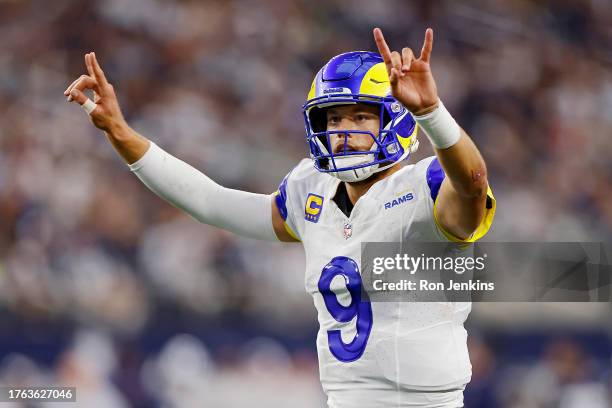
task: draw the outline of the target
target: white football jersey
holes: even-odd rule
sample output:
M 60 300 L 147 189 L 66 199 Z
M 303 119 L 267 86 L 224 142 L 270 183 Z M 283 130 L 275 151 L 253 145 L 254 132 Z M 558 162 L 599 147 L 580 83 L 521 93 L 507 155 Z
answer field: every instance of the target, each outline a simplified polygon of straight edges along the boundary
M 348 218 L 332 200 L 341 180 L 315 170 L 311 159 L 304 159 L 283 179 L 276 196 L 276 202 L 288 231 L 302 242 L 306 256 L 305 288 L 313 296 L 320 326 L 317 338 L 320 378 L 331 408 L 360 407 L 463 407 L 463 390 L 472 376 L 467 347 L 467 333 L 463 325 L 471 309 L 471 303 L 431 302 L 351 302 L 355 297 L 360 300 L 360 281 L 361 242 L 397 242 L 411 240 L 430 242 L 447 242 L 451 238 L 437 226 L 433 216 L 434 204 L 444 173 L 436 158 L 432 156 L 407 166 L 374 184 L 356 203 Z M 483 235 L 490 225 L 495 208 L 494 201 L 486 216 L 487 223 L 473 240 Z

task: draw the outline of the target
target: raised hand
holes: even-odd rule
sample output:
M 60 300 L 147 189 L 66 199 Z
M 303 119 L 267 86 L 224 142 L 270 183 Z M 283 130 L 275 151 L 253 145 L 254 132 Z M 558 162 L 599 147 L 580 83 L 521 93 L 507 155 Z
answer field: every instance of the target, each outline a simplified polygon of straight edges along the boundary
M 420 57 L 416 59 L 412 50 L 406 47 L 402 49 L 401 55 L 396 51 L 391 52 L 380 29 L 376 27 L 373 32 L 377 48 L 385 63 L 390 80 L 392 95 L 409 110 L 414 114 L 424 114 L 437 106 L 438 98 L 436 85 L 430 69 L 430 60 L 433 44 L 433 30 L 429 27 L 425 33 L 425 37 Z
M 117 98 L 112 85 L 107 80 L 104 73 L 96 59 L 95 53 L 92 52 L 85 55 L 85 63 L 88 71 L 88 75 L 83 75 L 73 82 L 66 90 L 64 94 L 69 102 L 77 102 L 82 106 L 88 101 L 88 97 L 84 93 L 85 90 L 93 90 L 95 107 L 89 114 L 91 122 L 100 129 L 108 132 L 126 125 L 125 120 L 121 112 Z

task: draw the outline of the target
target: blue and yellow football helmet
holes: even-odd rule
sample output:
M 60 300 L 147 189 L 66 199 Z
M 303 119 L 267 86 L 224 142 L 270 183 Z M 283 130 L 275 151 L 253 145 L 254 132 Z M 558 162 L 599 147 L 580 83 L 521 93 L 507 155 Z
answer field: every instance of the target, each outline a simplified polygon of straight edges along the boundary
M 405 159 L 418 148 L 417 125 L 409 111 L 391 95 L 389 78 L 382 58 L 378 53 L 363 51 L 344 53 L 334 57 L 320 69 L 314 79 L 306 102 L 303 106 L 303 113 L 310 152 L 315 166 L 319 171 L 328 173 L 344 181 L 351 182 L 363 180 L 375 173 L 384 170 Z M 335 105 L 355 104 L 366 103 L 380 107 L 380 123 L 378 135 L 365 131 L 348 129 L 337 131 L 327 131 L 326 108 Z M 342 151 L 335 154 L 332 149 L 330 135 L 335 134 L 345 137 L 345 145 L 350 134 L 362 133 L 371 135 L 373 142 L 369 151 Z

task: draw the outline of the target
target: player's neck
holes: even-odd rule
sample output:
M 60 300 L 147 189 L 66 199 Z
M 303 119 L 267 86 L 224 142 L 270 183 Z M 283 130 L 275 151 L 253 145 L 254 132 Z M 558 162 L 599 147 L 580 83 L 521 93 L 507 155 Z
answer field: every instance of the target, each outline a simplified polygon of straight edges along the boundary
M 356 182 L 345 182 L 346 189 L 349 199 L 354 206 L 359 198 L 366 194 L 369 189 L 377 182 L 383 179 L 400 170 L 401 166 L 400 164 L 396 164 L 388 169 L 374 174 L 370 177 L 365 180 L 360 181 Z

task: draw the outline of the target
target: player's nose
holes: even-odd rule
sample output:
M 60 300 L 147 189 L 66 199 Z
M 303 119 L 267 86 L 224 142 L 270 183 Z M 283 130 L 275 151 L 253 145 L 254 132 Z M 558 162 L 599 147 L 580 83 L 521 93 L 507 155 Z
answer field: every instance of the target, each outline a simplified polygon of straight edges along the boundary
M 351 129 L 355 129 L 356 124 L 355 123 L 351 117 L 347 115 L 341 117 L 337 127 L 339 128 L 337 129 L 345 129 L 349 130 Z
M 337 137 L 333 144 L 333 149 L 334 153 L 338 153 L 339 152 L 344 151 L 346 144 L 346 151 L 354 151 L 355 149 L 351 144 L 351 138 L 352 134 L 350 133 L 349 132 L 347 137 L 347 133 L 343 133 L 338 135 L 337 136 Z

